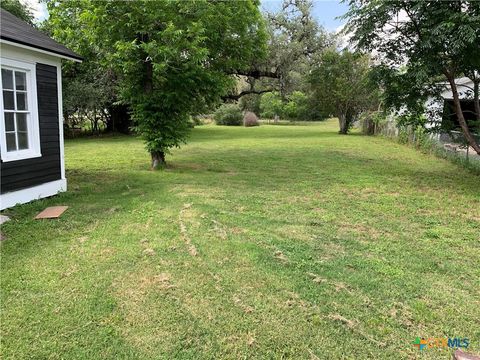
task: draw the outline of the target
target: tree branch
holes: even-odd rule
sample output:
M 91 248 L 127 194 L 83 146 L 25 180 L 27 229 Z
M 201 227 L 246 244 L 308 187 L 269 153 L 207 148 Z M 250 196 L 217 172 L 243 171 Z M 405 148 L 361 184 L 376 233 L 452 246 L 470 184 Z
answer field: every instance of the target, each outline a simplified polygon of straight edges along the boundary
M 250 77 L 257 79 L 264 77 L 275 78 L 279 78 L 279 75 L 278 70 L 272 71 L 268 71 L 256 69 L 251 69 L 246 71 L 240 70 L 235 70 L 231 71 L 232 76 L 233 75 L 240 75 Z
M 260 90 L 252 90 L 254 89 L 249 90 L 245 90 L 241 92 L 238 94 L 232 94 L 222 97 L 223 100 L 238 100 L 243 96 L 250 94 L 255 94 L 259 95 L 261 94 L 275 91 L 275 89 L 271 88 L 270 89 Z

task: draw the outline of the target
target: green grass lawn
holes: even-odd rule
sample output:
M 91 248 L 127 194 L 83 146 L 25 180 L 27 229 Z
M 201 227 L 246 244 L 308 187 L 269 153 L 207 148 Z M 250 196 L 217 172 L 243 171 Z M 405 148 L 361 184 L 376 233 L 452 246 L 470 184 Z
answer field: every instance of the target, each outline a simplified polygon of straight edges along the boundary
M 337 135 L 335 121 L 306 126 L 263 126 L 256 128 L 231 128 L 208 125 L 193 130 L 189 144 L 173 152 L 168 170 L 149 172 L 149 158 L 140 139 L 128 137 L 66 141 L 66 162 L 69 192 L 6 211 L 13 219 L 1 228 L 7 238 L 1 246 L 1 357 L 5 359 L 211 359 L 215 358 L 370 359 L 450 359 L 452 350 L 426 349 L 421 353 L 411 344 L 417 336 L 470 338 L 469 352 L 480 353 L 480 177 L 453 164 L 381 138 Z M 33 221 L 34 215 L 47 206 L 69 205 L 67 212 L 58 220 Z

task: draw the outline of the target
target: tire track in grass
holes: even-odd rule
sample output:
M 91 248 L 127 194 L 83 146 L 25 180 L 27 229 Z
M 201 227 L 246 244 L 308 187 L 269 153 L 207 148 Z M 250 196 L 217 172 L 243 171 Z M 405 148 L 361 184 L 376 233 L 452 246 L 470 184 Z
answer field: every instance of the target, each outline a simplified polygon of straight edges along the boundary
M 191 208 L 192 204 L 190 203 L 185 203 L 180 211 L 179 216 L 179 221 L 180 231 L 181 237 L 187 246 L 188 251 L 190 255 L 194 257 L 198 255 L 198 251 L 196 247 L 192 242 L 187 230 L 184 220 L 187 211 Z

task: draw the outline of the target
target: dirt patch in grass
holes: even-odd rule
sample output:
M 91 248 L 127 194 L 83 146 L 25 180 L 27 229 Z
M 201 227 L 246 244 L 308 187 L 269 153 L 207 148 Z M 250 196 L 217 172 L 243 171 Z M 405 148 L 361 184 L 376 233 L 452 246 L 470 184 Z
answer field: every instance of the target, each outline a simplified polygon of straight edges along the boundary
M 333 259 L 339 258 L 344 256 L 346 252 L 345 246 L 337 242 L 330 241 L 328 242 L 323 242 L 318 245 L 318 255 L 320 260 L 323 261 L 329 261 Z
M 327 283 L 328 281 L 328 280 L 316 274 L 312 273 L 308 273 L 308 274 L 311 278 L 313 282 L 318 284 Z
M 283 252 L 279 250 L 278 250 L 274 252 L 274 257 L 279 260 L 283 263 L 287 263 L 289 260 L 287 256 L 283 254 Z
M 251 306 L 247 304 L 237 295 L 236 294 L 233 298 L 233 303 L 234 301 L 235 306 L 239 307 L 244 313 L 249 314 L 253 312 L 254 310 L 255 309 Z
M 180 235 L 187 247 L 188 253 L 192 256 L 198 256 L 198 251 L 196 247 L 192 242 L 191 238 L 188 233 L 187 226 L 187 221 L 192 219 L 193 214 L 190 210 L 192 206 L 190 202 L 183 205 L 183 206 L 179 214 L 179 218 L 178 218 L 180 230 Z
M 358 324 L 358 321 L 356 320 L 352 320 L 348 319 L 343 316 L 339 314 L 332 314 L 327 317 L 331 320 L 339 322 L 344 325 L 348 328 L 351 329 L 355 328 Z
M 218 221 L 214 219 L 212 219 L 211 222 L 212 222 L 213 230 L 214 234 L 216 234 L 216 236 L 223 240 L 227 240 L 228 236 L 227 234 L 226 227 Z
M 383 236 L 388 233 L 385 230 L 381 231 L 374 227 L 367 224 L 359 223 L 343 223 L 338 226 L 339 234 L 344 235 L 352 235 L 359 239 L 359 241 L 364 242 L 370 240 L 377 240 L 381 236 Z

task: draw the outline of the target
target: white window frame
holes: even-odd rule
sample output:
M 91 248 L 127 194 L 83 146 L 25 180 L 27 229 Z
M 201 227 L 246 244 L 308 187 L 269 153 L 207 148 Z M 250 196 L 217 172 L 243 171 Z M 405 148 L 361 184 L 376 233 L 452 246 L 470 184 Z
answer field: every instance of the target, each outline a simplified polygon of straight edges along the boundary
M 0 144 L 1 158 L 3 162 L 15 161 L 32 158 L 41 157 L 40 137 L 37 99 L 36 68 L 35 64 L 5 58 L 1 58 L 0 64 L 2 68 L 15 71 L 16 70 L 21 71 L 26 73 L 27 96 L 27 100 L 29 115 L 27 118 L 28 144 L 28 149 L 7 152 L 5 124 L 5 111 L 3 101 L 3 84 L 0 71 L 0 85 L 2 92 L 0 98 Z

